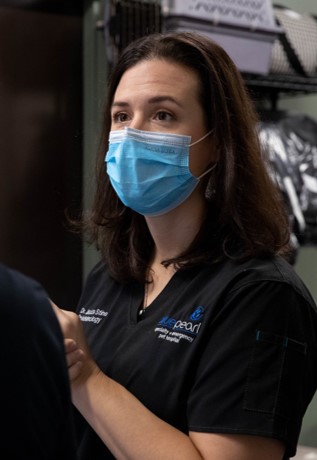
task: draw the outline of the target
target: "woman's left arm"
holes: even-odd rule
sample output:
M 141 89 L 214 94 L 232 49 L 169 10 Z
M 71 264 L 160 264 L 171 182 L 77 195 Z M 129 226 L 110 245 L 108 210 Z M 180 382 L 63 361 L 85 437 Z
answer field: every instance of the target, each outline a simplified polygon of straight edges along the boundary
M 65 339 L 65 349 L 71 383 L 73 403 L 117 459 L 159 460 L 167 457 L 172 460 L 200 460 L 204 459 L 213 460 L 254 460 L 282 460 L 284 448 L 282 443 L 273 439 L 254 436 L 234 435 L 192 432 L 188 436 L 159 418 L 149 410 L 132 394 L 124 387 L 107 376 L 100 370 L 92 358 L 87 345 L 82 324 L 79 318 L 75 313 L 62 310 L 52 305 L 59 320 Z

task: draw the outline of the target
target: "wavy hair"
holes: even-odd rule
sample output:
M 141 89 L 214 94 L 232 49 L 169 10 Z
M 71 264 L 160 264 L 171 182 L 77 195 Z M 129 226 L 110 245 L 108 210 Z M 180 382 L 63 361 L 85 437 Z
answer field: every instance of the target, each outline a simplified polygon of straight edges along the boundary
M 280 191 L 272 181 L 263 158 L 257 132 L 257 114 L 242 77 L 230 57 L 218 44 L 199 34 L 187 32 L 181 33 L 172 32 L 164 34 L 152 34 L 134 41 L 123 51 L 112 71 L 109 80 L 107 98 L 105 102 L 102 136 L 96 163 L 96 192 L 90 213 L 81 221 L 89 242 L 96 244 L 113 277 L 121 281 L 137 280 L 145 282 L 146 272 L 152 255 L 154 244 L 143 216 L 126 207 L 118 198 L 108 178 L 104 161 L 111 124 L 111 107 L 115 92 L 122 76 L 129 69 L 144 60 L 162 59 L 182 65 L 196 72 L 200 85 L 200 100 L 204 113 L 207 130 L 212 130 L 213 141 L 218 153 L 218 164 L 203 183 L 208 211 L 199 233 L 184 253 L 175 258 L 161 262 L 165 265 L 174 264 L 179 267 L 192 267 L 199 264 L 215 263 L 227 258 L 242 260 L 254 257 L 269 257 L 278 254 L 287 258 L 291 252 L 289 222 Z

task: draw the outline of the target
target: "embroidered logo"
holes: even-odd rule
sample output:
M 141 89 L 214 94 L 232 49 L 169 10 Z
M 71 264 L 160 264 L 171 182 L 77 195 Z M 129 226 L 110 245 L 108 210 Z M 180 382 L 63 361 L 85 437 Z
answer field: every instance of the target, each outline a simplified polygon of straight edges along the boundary
M 185 340 L 191 343 L 197 336 L 200 330 L 205 309 L 201 306 L 197 306 L 193 312 L 189 315 L 187 320 L 177 319 L 169 316 L 165 316 L 159 321 L 157 326 L 154 331 L 158 333 L 158 338 L 164 340 L 172 342 L 178 343 L 182 340 Z
M 190 319 L 193 321 L 198 321 L 202 318 L 205 308 L 201 306 L 200 306 L 196 308 L 194 312 L 190 315 Z

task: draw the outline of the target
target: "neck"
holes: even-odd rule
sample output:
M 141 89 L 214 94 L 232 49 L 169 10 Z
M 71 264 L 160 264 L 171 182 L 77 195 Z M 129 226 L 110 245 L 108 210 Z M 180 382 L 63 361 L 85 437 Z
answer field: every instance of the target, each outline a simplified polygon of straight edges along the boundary
M 206 211 L 206 206 L 205 199 L 202 199 L 201 195 L 196 189 L 189 199 L 173 210 L 168 213 L 161 216 L 149 217 L 145 218 L 150 232 L 155 244 L 155 248 L 154 261 L 160 262 L 165 259 L 176 257 L 187 249 L 197 234 L 201 227 Z

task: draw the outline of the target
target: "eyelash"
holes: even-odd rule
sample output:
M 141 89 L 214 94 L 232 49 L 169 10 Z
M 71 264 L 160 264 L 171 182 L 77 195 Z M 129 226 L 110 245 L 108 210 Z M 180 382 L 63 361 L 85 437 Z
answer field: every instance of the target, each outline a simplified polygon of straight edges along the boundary
M 124 123 L 128 121 L 128 114 L 125 112 L 117 112 L 112 115 L 112 119 L 114 123 Z M 165 118 L 167 115 L 167 120 L 165 119 L 158 118 L 159 121 L 170 121 L 175 118 L 173 116 L 171 113 L 164 110 L 161 110 L 156 112 L 154 118 L 156 118 L 163 114 Z M 120 119 L 123 115 L 125 118 L 125 120 Z
M 124 115 L 125 116 L 127 117 L 127 114 L 124 112 L 117 112 L 119 113 L 114 113 L 112 116 L 112 118 L 113 122 L 118 123 L 123 123 L 127 120 L 124 121 L 120 120 L 120 117 Z
M 168 120 L 169 121 L 174 118 L 172 114 L 166 111 L 163 110 L 159 111 L 156 113 L 156 117 L 157 116 L 160 114 L 164 114 L 166 116 L 167 114 Z M 160 120 L 163 121 L 167 121 L 165 120 Z

